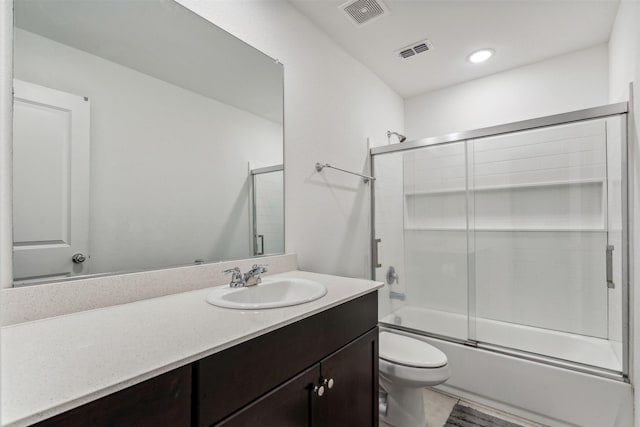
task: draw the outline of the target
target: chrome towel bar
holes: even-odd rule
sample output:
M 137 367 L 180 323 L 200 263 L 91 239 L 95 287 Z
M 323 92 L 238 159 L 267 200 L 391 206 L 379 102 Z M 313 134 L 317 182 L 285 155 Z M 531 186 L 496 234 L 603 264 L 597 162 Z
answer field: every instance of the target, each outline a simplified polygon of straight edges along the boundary
M 367 183 L 371 180 L 375 180 L 376 178 L 374 177 L 365 175 L 347 170 L 333 166 L 327 163 L 323 164 L 322 164 L 318 162 L 315 166 L 317 172 L 318 171 L 319 172 L 323 170 L 324 167 L 333 169 L 350 174 L 358 176 L 363 178 L 364 182 Z

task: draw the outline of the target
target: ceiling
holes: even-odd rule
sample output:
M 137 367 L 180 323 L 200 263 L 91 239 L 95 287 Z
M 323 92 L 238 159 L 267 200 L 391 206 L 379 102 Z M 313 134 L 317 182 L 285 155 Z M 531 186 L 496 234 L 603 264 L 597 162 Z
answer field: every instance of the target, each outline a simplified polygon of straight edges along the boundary
M 347 0 L 288 0 L 350 54 L 368 67 L 400 95 L 405 98 L 443 87 L 474 79 L 580 49 L 607 42 L 617 10 L 619 0 L 383 0 L 389 10 L 385 15 L 358 28 L 339 7 Z M 394 52 L 422 39 L 430 39 L 434 49 L 407 59 L 402 59 Z M 483 64 L 471 64 L 466 58 L 474 50 L 487 47 L 494 48 L 496 55 Z

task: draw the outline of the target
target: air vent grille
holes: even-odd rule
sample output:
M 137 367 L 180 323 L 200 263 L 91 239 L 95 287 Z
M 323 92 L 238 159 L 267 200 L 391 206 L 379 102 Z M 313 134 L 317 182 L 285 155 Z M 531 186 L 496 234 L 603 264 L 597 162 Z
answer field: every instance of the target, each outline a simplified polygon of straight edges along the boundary
M 383 16 L 388 10 L 388 9 L 381 0 L 358 0 L 354 1 L 350 1 L 340 6 L 340 7 L 347 15 L 356 26 L 360 27 L 374 20 Z
M 428 51 L 434 48 L 429 40 L 424 40 L 412 44 L 395 52 L 402 58 L 407 59 L 414 56 Z
M 405 59 L 415 55 L 417 53 L 412 49 L 407 49 L 400 52 L 400 57 L 401 55 Z

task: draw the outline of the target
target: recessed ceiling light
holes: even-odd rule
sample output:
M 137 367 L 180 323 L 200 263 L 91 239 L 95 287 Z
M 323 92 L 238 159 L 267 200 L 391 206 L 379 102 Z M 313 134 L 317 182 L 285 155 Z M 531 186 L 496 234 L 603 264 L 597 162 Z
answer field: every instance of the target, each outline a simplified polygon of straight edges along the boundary
M 467 59 L 471 62 L 474 63 L 480 63 L 485 61 L 492 57 L 494 53 L 494 49 L 480 49 L 470 54 Z

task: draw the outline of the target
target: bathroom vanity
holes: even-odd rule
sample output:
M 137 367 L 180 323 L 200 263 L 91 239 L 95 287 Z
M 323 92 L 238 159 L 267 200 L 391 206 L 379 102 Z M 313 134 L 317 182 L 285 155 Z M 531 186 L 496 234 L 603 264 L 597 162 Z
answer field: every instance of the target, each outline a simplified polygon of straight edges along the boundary
M 3 385 L 8 392 L 3 397 L 3 425 L 76 426 L 136 425 L 207 426 L 341 426 L 378 426 L 378 370 L 377 289 L 380 283 L 296 271 L 280 275 L 312 279 L 326 284 L 328 292 L 324 297 L 310 303 L 277 309 L 249 311 L 220 308 L 206 303 L 206 289 L 11 326 L 4 329 L 8 344 L 3 354 Z M 27 354 L 39 343 L 43 354 Z M 18 334 L 27 341 L 18 342 Z

